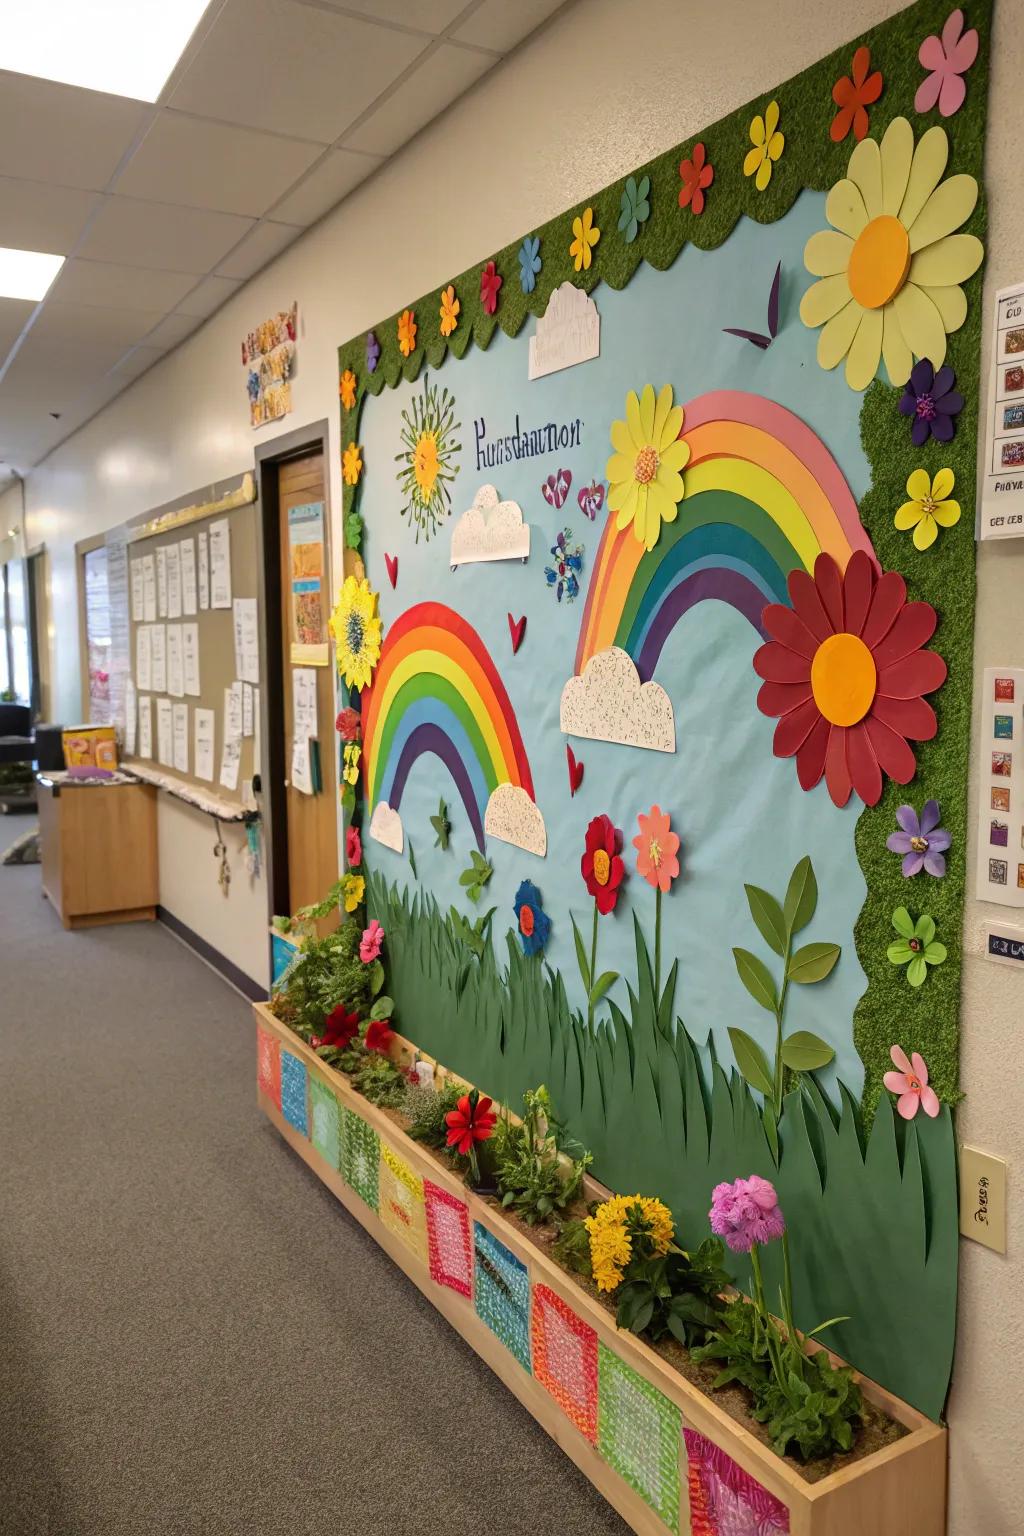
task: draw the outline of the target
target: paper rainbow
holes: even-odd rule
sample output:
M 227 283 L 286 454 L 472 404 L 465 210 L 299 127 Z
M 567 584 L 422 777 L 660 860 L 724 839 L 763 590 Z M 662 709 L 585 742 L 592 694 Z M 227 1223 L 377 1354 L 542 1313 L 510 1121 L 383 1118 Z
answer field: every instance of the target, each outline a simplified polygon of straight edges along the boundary
M 479 848 L 483 850 L 486 809 L 492 792 L 501 784 L 513 784 L 534 800 L 532 776 L 514 710 L 490 654 L 475 629 L 450 607 L 427 601 L 409 609 L 389 627 L 371 687 L 363 697 L 363 771 L 368 810 L 384 800 L 397 812 L 411 768 L 421 756 L 432 753 L 446 766 L 461 797 Z
M 614 645 L 629 652 L 644 683 L 652 677 L 668 635 L 686 612 L 702 600 L 718 599 L 740 611 L 760 634 L 762 609 L 771 602 L 789 603 L 786 578 L 795 565 L 810 570 L 822 549 L 834 555 L 843 570 L 854 550 L 863 548 L 878 565 L 854 498 L 838 465 L 813 431 L 789 410 L 763 397 L 738 391 L 713 391 L 687 404 L 682 435 L 692 451 L 684 473 L 686 491 L 676 522 L 663 525 L 657 545 L 648 553 L 630 528 L 617 532 L 613 515 L 609 516 L 594 564 L 580 630 L 574 670 L 580 675 L 590 657 Z

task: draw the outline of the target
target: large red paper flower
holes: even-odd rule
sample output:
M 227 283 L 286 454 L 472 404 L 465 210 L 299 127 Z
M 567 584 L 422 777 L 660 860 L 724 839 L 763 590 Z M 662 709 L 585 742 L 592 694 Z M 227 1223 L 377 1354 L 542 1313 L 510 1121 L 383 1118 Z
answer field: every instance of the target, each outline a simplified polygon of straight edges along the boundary
M 584 854 L 581 860 L 581 872 L 588 891 L 594 897 L 599 912 L 604 915 L 615 909 L 624 872 L 624 865 L 621 857 L 622 835 L 607 815 L 602 814 L 592 820 L 587 829 Z
M 447 1145 L 455 1148 L 463 1156 L 468 1156 L 476 1143 L 488 1140 L 493 1133 L 496 1123 L 496 1114 L 491 1110 L 492 1098 L 477 1096 L 475 1089 L 472 1095 L 468 1094 L 460 1098 L 456 1109 L 446 1114 L 446 1122 L 448 1126 Z
M 937 653 L 923 649 L 938 623 L 934 608 L 926 602 L 908 602 L 903 577 L 891 571 L 878 576 L 868 554 L 854 551 L 843 575 L 831 554 L 819 554 L 812 577 L 800 568 L 789 574 L 791 608 L 775 603 L 764 608 L 763 623 L 771 638 L 754 656 L 754 669 L 763 680 L 757 703 L 764 714 L 780 717 L 773 740 L 777 757 L 796 756 L 799 783 L 807 791 L 824 776 L 833 802 L 843 807 L 854 790 L 868 806 L 876 804 L 881 795 L 883 774 L 903 785 L 913 777 L 917 765 L 909 741 L 928 741 L 936 735 L 936 714 L 922 696 L 937 689 L 947 677 L 946 663 Z

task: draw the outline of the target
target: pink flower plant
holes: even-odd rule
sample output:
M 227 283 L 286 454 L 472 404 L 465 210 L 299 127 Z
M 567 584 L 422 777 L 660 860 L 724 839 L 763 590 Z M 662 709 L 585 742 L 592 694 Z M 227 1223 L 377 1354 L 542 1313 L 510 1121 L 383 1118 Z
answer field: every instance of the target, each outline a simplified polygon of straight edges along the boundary
M 346 830 L 346 862 L 348 867 L 356 867 L 362 864 L 362 852 L 361 837 L 359 828 L 350 824 Z
M 888 1091 L 898 1096 L 897 1109 L 901 1117 L 907 1120 L 914 1119 L 920 1107 L 931 1118 L 937 1117 L 940 1110 L 939 1100 L 933 1088 L 929 1086 L 928 1068 L 919 1053 L 913 1052 L 909 1061 L 905 1053 L 897 1044 L 890 1049 L 891 1059 L 898 1070 L 885 1073 L 883 1079 L 884 1085 Z
M 769 1181 L 757 1175 L 738 1179 L 731 1184 L 722 1183 L 714 1187 L 709 1215 L 712 1231 L 724 1239 L 731 1251 L 738 1253 L 749 1253 L 754 1246 L 783 1237 L 785 1222 L 775 1189 Z
M 363 932 L 360 944 L 360 959 L 365 964 L 369 964 L 376 960 L 380 954 L 385 936 L 385 931 L 377 919 L 373 919 Z
M 974 28 L 964 31 L 964 12 L 957 7 L 948 17 L 943 27 L 941 37 L 932 34 L 921 43 L 918 56 L 921 65 L 930 72 L 917 89 L 914 104 L 916 112 L 926 113 L 938 104 L 939 113 L 944 119 L 953 115 L 963 106 L 966 95 L 966 86 L 962 77 L 975 61 L 979 46 L 978 32 Z

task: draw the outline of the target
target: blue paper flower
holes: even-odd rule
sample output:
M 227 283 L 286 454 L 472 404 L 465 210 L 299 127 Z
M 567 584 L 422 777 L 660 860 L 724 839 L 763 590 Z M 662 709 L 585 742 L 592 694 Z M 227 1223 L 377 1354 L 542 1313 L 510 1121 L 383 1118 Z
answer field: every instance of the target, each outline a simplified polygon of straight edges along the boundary
M 580 590 L 578 576 L 582 569 L 584 549 L 580 544 L 570 547 L 569 542 L 572 536 L 571 528 L 566 527 L 557 534 L 555 544 L 550 551 L 554 564 L 543 569 L 548 586 L 554 588 L 557 600 L 561 602 L 564 594 L 567 602 L 573 602 L 578 595 Z
M 367 333 L 366 344 L 366 360 L 368 373 L 374 373 L 378 364 L 381 353 L 381 348 L 375 331 L 371 330 Z
M 627 178 L 621 198 L 618 227 L 624 234 L 625 241 L 630 244 L 636 239 L 640 226 L 645 223 L 650 214 L 649 194 L 650 190 L 650 177 L 644 176 L 638 184 L 634 176 Z
M 531 956 L 543 951 L 550 934 L 551 920 L 543 911 L 540 892 L 530 880 L 523 880 L 516 894 L 514 907 L 521 944 L 525 955 Z
M 521 287 L 524 294 L 532 292 L 536 285 L 536 279 L 542 268 L 542 262 L 539 255 L 540 237 L 525 237 L 518 254 Z

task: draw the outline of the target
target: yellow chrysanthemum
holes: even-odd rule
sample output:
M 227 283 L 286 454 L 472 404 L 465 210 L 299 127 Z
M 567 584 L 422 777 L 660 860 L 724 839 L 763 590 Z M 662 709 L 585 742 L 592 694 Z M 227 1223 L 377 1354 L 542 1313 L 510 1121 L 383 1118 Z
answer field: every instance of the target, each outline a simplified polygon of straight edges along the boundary
M 569 247 L 569 252 L 574 262 L 575 271 L 588 270 L 592 262 L 592 250 L 600 238 L 600 230 L 593 223 L 593 208 L 587 207 L 581 216 L 574 217 L 572 225 L 574 238 Z
M 753 147 L 747 152 L 744 162 L 744 176 L 755 176 L 755 185 L 758 191 L 765 191 L 770 181 L 774 164 L 782 155 L 785 144 L 785 136 L 778 129 L 780 111 L 777 101 L 773 100 L 768 104 L 763 119 L 760 114 L 755 115 L 749 126 L 749 136 Z
M 643 1219 L 647 1226 L 651 1242 L 658 1254 L 667 1252 L 674 1235 L 674 1224 L 670 1211 L 658 1199 L 638 1196 L 631 1201 L 633 1207 L 639 1206 L 643 1214 Z
M 670 1212 L 659 1200 L 638 1196 L 614 1196 L 600 1205 L 592 1216 L 586 1218 L 585 1224 L 589 1235 L 592 1273 L 599 1289 L 609 1291 L 617 1288 L 632 1257 L 634 1236 L 641 1241 L 640 1256 L 660 1256 L 668 1251 L 674 1234 L 674 1226 Z
M 345 782 L 353 785 L 357 783 L 359 775 L 359 766 L 361 755 L 361 746 L 355 742 L 345 745 L 344 752 L 344 760 L 343 777 Z
M 439 312 L 440 320 L 440 331 L 442 336 L 447 337 L 451 335 L 457 327 L 461 304 L 456 295 L 453 284 L 441 293 L 441 303 Z
M 800 316 L 807 327 L 822 327 L 816 351 L 821 367 L 832 370 L 845 358 L 847 384 L 860 391 L 872 381 L 883 357 L 891 383 L 902 386 L 910 376 L 914 357 L 929 359 L 937 370 L 945 360 L 947 335 L 962 326 L 968 309 L 961 284 L 974 274 L 983 260 L 983 244 L 974 236 L 953 233 L 970 217 L 979 195 L 975 178 L 961 174 L 942 180 L 948 157 L 948 139 L 942 127 L 930 127 L 915 147 L 913 129 L 902 116 L 890 124 L 880 144 L 866 137 L 853 149 L 846 176 L 830 189 L 825 213 L 833 229 L 816 232 L 804 248 L 805 267 L 819 279 L 803 294 Z
M 381 621 L 377 611 L 378 595 L 370 589 L 369 580 L 348 576 L 343 583 L 341 594 L 330 620 L 330 628 L 336 644 L 338 673 L 349 688 L 362 689 L 368 685 L 381 652 Z
M 343 879 L 342 886 L 342 898 L 345 911 L 349 913 L 353 912 L 363 900 L 365 889 L 365 882 L 364 877 L 351 874 L 346 874 Z
M 955 483 L 954 472 L 947 467 L 939 470 L 932 480 L 924 469 L 915 469 L 908 479 L 906 488 L 909 499 L 895 514 L 894 525 L 901 532 L 913 528 L 913 541 L 916 548 L 924 551 L 936 541 L 939 526 L 947 528 L 954 526 L 960 519 L 961 509 L 958 502 L 949 498 Z
M 339 391 L 342 404 L 346 411 L 351 410 L 355 403 L 357 384 L 356 376 L 351 369 L 345 369 L 340 377 Z
M 397 322 L 397 332 L 399 348 L 404 357 L 408 357 L 415 348 L 418 327 L 415 318 L 415 313 L 408 309 L 403 311 Z
M 343 477 L 346 484 L 353 486 L 358 483 L 363 466 L 359 447 L 353 440 L 346 448 L 343 453 L 342 459 Z
M 631 1245 L 624 1227 L 620 1225 L 603 1228 L 591 1233 L 590 1243 L 592 1275 L 600 1291 L 614 1291 L 621 1282 L 624 1270 L 631 1257 Z
M 626 418 L 612 423 L 610 437 L 615 452 L 605 464 L 609 485 L 608 509 L 616 513 L 616 527 L 621 531 L 632 523 L 635 537 L 651 551 L 658 540 L 662 523 L 676 520 L 678 504 L 685 492 L 682 471 L 690 456 L 689 445 L 678 438 L 685 418 L 682 406 L 674 406 L 672 385 L 665 385 L 656 397 L 653 385 L 647 383 L 640 398 L 632 390 L 626 398 Z

